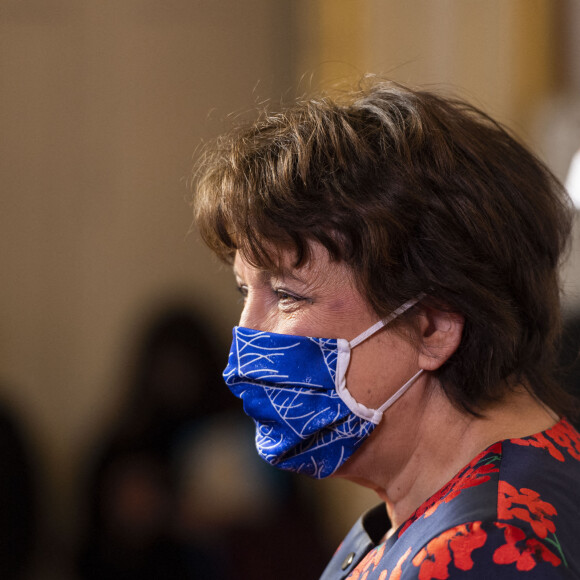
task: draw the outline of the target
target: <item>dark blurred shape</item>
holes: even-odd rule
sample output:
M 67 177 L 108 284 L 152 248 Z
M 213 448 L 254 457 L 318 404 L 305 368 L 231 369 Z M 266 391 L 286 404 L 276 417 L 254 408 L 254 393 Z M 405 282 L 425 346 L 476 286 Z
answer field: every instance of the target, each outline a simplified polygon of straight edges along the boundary
M 11 411 L 4 405 L 0 405 L 0 578 L 8 580 L 27 578 L 36 545 L 38 521 L 36 489 L 32 457 L 22 430 Z
M 237 400 L 229 393 L 220 375 L 228 354 L 216 350 L 213 332 L 189 308 L 171 308 L 156 319 L 145 335 L 126 401 L 110 434 L 99 448 L 88 476 L 87 524 L 77 562 L 78 575 L 84 580 L 146 580 L 252 578 L 317 578 L 329 554 L 321 548 L 314 510 L 309 499 L 300 492 L 293 476 L 277 472 L 259 459 L 253 446 L 253 425 L 242 413 Z
M 576 310 L 567 314 L 564 319 L 560 362 L 561 380 L 568 390 L 580 397 L 580 311 Z M 576 429 L 580 429 L 580 417 L 575 422 Z

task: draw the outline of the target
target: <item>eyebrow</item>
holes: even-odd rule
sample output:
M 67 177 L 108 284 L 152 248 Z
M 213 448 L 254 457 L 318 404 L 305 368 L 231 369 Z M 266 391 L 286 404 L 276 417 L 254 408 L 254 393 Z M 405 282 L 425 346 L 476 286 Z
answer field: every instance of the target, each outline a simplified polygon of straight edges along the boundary
M 289 278 L 298 282 L 304 285 L 308 284 L 307 283 L 303 278 L 295 274 L 291 271 L 286 271 L 282 270 L 279 274 L 273 274 L 274 276 L 278 276 L 283 279 Z
M 307 282 L 301 277 L 297 275 L 288 269 L 282 269 L 278 272 L 271 270 L 263 269 L 265 270 L 260 270 L 260 278 L 264 281 L 269 281 L 273 278 L 287 279 L 291 279 L 296 281 L 304 285 L 307 285 Z M 235 277 L 241 280 L 243 278 L 234 265 L 232 268 Z
M 262 281 L 266 281 L 270 279 L 273 275 L 270 271 L 266 270 L 260 270 L 259 275 Z M 240 280 L 243 280 L 243 277 L 233 265 L 232 269 L 235 277 Z

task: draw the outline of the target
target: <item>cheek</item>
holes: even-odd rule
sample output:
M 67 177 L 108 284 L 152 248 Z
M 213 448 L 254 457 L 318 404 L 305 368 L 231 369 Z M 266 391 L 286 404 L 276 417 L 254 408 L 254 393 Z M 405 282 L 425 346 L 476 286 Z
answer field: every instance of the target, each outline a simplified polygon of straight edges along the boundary
M 305 336 L 321 338 L 329 337 L 336 338 L 332 334 L 333 330 L 328 323 L 328 318 L 316 311 L 307 307 L 303 307 L 292 312 L 278 312 L 275 317 L 276 328 L 275 332 L 285 334 Z
M 346 376 L 348 390 L 357 401 L 371 408 L 376 408 L 380 406 L 413 376 L 418 371 L 417 354 L 411 344 L 395 334 L 384 331 L 381 334 L 370 338 L 352 350 L 350 363 Z
M 317 308 L 313 308 L 312 317 L 312 326 L 317 326 L 319 333 L 314 336 L 329 338 L 340 338 L 350 341 L 365 331 L 378 321 L 378 317 L 360 296 L 352 288 L 348 287 L 337 296 L 324 300 Z M 353 353 L 366 345 L 366 341 L 354 349 Z

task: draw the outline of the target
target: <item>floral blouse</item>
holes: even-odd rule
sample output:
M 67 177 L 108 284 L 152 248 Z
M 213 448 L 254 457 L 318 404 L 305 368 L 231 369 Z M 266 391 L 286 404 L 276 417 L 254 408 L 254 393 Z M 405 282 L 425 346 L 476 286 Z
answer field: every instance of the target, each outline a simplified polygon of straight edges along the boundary
M 382 538 L 390 526 L 383 503 L 361 517 L 345 539 L 322 575 L 321 580 L 430 580 L 463 579 L 498 580 L 516 578 L 524 580 L 580 579 L 580 435 L 564 418 L 549 430 L 524 438 L 501 441 L 491 446 L 476 457 L 439 491 L 418 508 L 410 518 L 383 543 Z

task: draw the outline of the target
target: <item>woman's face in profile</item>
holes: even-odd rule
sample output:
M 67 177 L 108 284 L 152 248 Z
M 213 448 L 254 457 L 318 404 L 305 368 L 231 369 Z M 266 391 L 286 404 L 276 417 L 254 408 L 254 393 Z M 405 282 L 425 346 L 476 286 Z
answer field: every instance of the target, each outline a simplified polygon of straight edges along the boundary
M 326 338 L 342 338 L 350 341 L 378 321 L 379 317 L 356 288 L 352 270 L 343 262 L 332 261 L 325 248 L 314 242 L 311 246 L 311 260 L 300 268 L 293 268 L 294 256 L 289 250 L 281 253 L 281 273 L 275 273 L 259 269 L 249 264 L 238 252 L 234 262 L 234 271 L 238 287 L 245 299 L 239 326 L 276 333 Z M 414 347 L 399 333 L 386 328 L 353 349 L 350 364 L 346 375 L 348 390 L 360 402 L 369 407 L 375 408 L 379 406 L 417 371 L 417 354 Z

